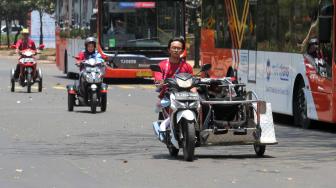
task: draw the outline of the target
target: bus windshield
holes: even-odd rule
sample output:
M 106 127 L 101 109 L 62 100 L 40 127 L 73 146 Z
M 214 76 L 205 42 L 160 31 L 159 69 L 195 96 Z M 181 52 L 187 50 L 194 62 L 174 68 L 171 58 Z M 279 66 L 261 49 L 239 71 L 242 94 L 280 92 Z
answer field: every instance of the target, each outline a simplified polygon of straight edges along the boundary
M 105 0 L 102 7 L 101 42 L 102 49 L 107 50 L 111 50 L 122 47 L 124 49 L 130 48 L 134 49 L 166 49 L 167 47 L 168 40 L 173 37 L 184 36 L 184 10 L 183 1 L 179 0 L 149 0 L 145 1 L 115 0 Z

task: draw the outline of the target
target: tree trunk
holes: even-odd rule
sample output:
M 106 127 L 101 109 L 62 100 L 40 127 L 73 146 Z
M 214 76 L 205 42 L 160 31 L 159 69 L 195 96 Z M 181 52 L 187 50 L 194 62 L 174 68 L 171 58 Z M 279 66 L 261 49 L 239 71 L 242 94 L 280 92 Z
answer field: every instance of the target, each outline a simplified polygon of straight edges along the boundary
M 9 35 L 10 30 L 9 32 L 10 28 L 8 27 L 10 27 L 8 18 L 6 18 L 6 22 L 7 34 L 7 45 L 9 49 L 10 47 L 10 33 Z
M 18 30 L 15 36 L 14 43 L 15 45 L 17 41 L 18 39 L 19 34 L 20 36 L 21 31 L 22 30 Z
M 39 40 L 40 45 L 43 44 L 43 19 L 42 21 L 43 15 L 43 11 L 41 10 L 39 10 L 40 24 L 40 42 Z

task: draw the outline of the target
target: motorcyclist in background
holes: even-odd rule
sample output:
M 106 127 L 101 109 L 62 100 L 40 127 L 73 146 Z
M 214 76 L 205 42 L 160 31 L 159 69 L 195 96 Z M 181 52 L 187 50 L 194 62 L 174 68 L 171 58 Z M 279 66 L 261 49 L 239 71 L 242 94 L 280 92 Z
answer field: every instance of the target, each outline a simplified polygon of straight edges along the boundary
M 28 49 L 35 50 L 33 51 L 37 50 L 36 46 L 34 42 L 34 41 L 29 38 L 29 30 L 25 28 L 21 31 L 22 38 L 18 40 L 16 44 L 15 45 L 15 51 L 18 55 L 21 51 Z M 14 74 L 14 78 L 17 79 L 18 79 L 20 72 L 20 67 L 19 63 L 18 63 L 15 70 Z

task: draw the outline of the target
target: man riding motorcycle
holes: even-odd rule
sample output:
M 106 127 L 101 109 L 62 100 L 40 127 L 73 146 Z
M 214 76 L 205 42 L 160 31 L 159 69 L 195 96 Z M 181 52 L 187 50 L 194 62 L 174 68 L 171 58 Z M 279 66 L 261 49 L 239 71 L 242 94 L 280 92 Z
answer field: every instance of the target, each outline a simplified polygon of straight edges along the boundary
M 14 51 L 18 54 L 23 50 L 30 49 L 35 51 L 36 49 L 36 47 L 34 41 L 29 38 L 29 31 L 28 29 L 24 29 L 21 31 L 22 37 L 22 38 L 18 40 L 16 44 L 15 45 L 16 51 Z M 16 79 L 18 79 L 20 72 L 20 67 L 18 63 L 15 70 L 14 77 Z
M 184 39 L 180 38 L 174 38 L 170 40 L 169 39 L 168 46 L 169 58 L 160 62 L 159 65 L 161 72 L 155 72 L 154 76 L 155 78 L 155 82 L 160 92 L 160 95 L 158 96 L 160 100 L 165 100 L 164 97 L 166 91 L 166 87 L 163 84 L 164 80 L 168 78 L 172 78 L 177 74 L 182 73 L 186 73 L 193 74 L 193 70 L 191 66 L 182 58 L 181 57 L 182 54 L 185 49 L 185 43 Z M 165 131 L 169 126 L 170 119 L 169 117 L 163 121 L 160 126 L 160 131 Z

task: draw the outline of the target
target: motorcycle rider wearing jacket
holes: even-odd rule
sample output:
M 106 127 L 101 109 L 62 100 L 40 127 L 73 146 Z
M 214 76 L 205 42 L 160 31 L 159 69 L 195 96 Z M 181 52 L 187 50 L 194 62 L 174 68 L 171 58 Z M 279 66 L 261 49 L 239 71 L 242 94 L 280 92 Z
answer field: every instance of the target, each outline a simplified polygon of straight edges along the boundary
M 163 84 L 164 80 L 168 78 L 172 78 L 177 74 L 182 73 L 186 73 L 193 74 L 193 70 L 191 66 L 182 58 L 181 57 L 182 54 L 185 49 L 185 43 L 184 39 L 180 38 L 174 38 L 170 40 L 169 39 L 168 46 L 169 58 L 160 62 L 159 65 L 161 72 L 154 72 L 155 82 L 160 92 L 159 99 L 161 104 L 161 100 L 170 100 L 164 98 L 164 94 L 165 94 L 167 88 Z M 160 125 L 160 131 L 164 131 L 169 127 L 170 119 L 169 117 L 163 121 Z M 164 138 L 160 138 L 161 140 Z
M 35 50 L 36 50 L 36 46 L 34 42 L 34 41 L 29 38 L 29 30 L 25 28 L 21 31 L 22 38 L 18 40 L 16 44 L 15 45 L 15 53 L 19 54 L 20 52 L 20 51 L 28 49 Z M 20 67 L 18 63 L 17 65 L 14 74 L 14 78 L 17 79 L 18 79 L 20 72 Z
M 77 60 L 77 64 L 80 68 L 80 75 L 83 68 L 84 67 L 80 66 L 83 61 L 88 59 L 93 58 L 102 63 L 104 63 L 104 59 L 102 55 L 96 50 L 96 39 L 93 37 L 88 37 L 85 41 L 85 50 L 84 50 L 80 52 L 79 53 L 76 58 Z M 79 89 L 81 85 L 81 76 L 79 76 L 79 79 L 78 84 L 74 84 L 77 85 Z M 82 90 L 81 88 L 80 90 Z

